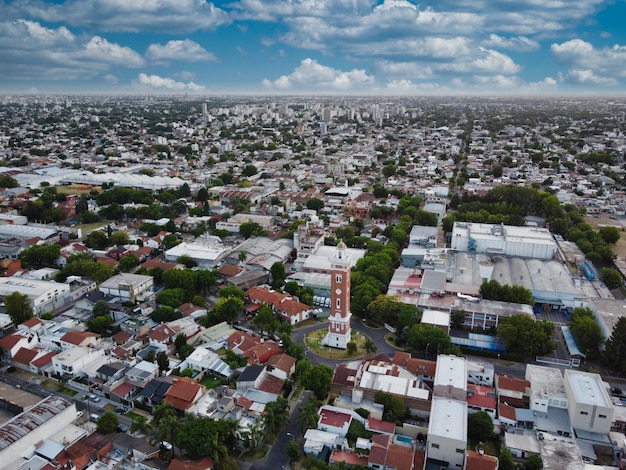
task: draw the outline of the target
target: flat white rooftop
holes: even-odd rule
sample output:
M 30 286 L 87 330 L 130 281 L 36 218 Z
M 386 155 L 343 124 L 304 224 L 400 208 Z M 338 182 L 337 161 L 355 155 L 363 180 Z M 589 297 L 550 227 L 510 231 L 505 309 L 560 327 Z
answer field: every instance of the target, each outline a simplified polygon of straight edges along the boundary
M 565 380 L 569 380 L 574 397 L 576 402 L 582 404 L 603 406 L 604 407 L 611 407 L 612 403 L 603 385 L 602 379 L 599 375 L 570 370 L 565 370 Z
M 455 400 L 438 397 L 433 397 L 431 406 L 430 419 L 428 429 L 428 435 L 440 436 L 459 441 L 466 441 L 467 431 L 467 403 Z
M 437 358 L 436 373 L 434 383 L 435 386 L 451 386 L 461 390 L 467 390 L 467 365 L 466 360 L 467 359 L 451 355 L 439 355 Z

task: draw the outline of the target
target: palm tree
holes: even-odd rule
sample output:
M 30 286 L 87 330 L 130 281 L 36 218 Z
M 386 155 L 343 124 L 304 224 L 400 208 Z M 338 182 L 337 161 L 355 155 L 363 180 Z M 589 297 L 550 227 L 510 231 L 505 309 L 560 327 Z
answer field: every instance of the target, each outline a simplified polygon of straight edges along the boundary
M 371 338 L 367 338 L 364 343 L 364 347 L 365 349 L 368 354 L 374 353 L 377 349 L 377 347 L 375 343 Z
M 153 415 L 153 421 L 154 425 L 158 426 L 161 420 L 169 416 L 176 416 L 176 411 L 170 403 L 161 403 L 154 408 Z
M 300 407 L 300 416 L 295 420 L 300 424 L 302 428 L 303 433 L 309 428 L 315 428 L 319 420 L 319 416 L 318 412 L 321 402 L 314 398 L 307 402 L 304 406 Z
M 138 416 L 134 419 L 130 429 L 130 433 L 138 433 L 146 435 L 150 433 L 151 428 L 150 424 L 145 416 Z
M 258 421 L 253 424 L 249 426 L 247 434 L 246 439 L 249 444 L 251 452 L 253 451 L 263 442 L 264 432 L 263 423 L 260 421 Z
M 157 439 L 160 441 L 167 441 L 173 445 L 175 441 L 177 433 L 180 428 L 182 424 L 181 420 L 175 415 L 169 415 L 160 419 L 157 430 Z M 174 456 L 174 449 L 172 446 L 172 453 Z
M 244 251 L 240 251 L 238 255 L 238 261 L 242 264 L 246 261 L 247 257 L 247 253 Z
M 265 427 L 266 435 L 271 441 L 289 421 L 289 406 L 287 400 L 280 395 L 275 402 L 269 402 L 266 406 L 263 420 Z

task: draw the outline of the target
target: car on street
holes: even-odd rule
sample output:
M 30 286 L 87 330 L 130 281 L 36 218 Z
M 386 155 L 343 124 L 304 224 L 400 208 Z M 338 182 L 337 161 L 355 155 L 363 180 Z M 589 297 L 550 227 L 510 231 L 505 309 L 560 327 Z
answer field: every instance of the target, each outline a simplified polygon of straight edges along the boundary
M 100 401 L 100 397 L 94 394 L 91 394 L 87 395 L 88 399 L 93 402 L 98 402 Z
M 121 423 L 117 425 L 117 427 L 118 431 L 124 433 L 128 430 L 127 426 Z
M 127 409 L 123 406 L 117 406 L 115 410 L 115 411 L 119 413 L 123 413 L 127 412 Z

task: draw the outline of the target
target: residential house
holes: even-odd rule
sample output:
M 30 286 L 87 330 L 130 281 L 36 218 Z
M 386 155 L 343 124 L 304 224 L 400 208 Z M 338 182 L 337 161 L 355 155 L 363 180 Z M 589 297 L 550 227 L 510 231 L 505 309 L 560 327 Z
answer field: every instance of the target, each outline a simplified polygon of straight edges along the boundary
M 148 383 L 158 375 L 158 365 L 147 361 L 141 361 L 133 367 L 126 371 L 125 375 L 127 382 L 138 387 L 143 389 Z
M 463 468 L 465 461 L 465 451 L 467 447 L 467 427 L 468 415 L 466 402 L 437 396 L 433 396 L 426 445 L 426 465 L 435 465 L 441 468 Z
M 192 379 L 188 377 L 178 377 L 173 380 L 172 385 L 167 392 L 163 401 L 166 403 L 170 403 L 177 411 L 184 413 L 206 393 L 206 387 L 203 385 L 196 382 Z
M 53 357 L 52 358 L 54 373 L 60 376 L 75 376 L 81 373 L 84 368 L 103 357 L 105 353 L 104 350 L 98 350 L 81 346 L 77 346 L 60 352 Z

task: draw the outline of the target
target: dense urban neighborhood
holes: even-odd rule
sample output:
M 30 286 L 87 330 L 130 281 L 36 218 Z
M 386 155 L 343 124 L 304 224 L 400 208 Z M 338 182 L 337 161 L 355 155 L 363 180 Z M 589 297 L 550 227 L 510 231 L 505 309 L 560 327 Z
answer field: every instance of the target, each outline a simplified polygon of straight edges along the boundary
M 626 469 L 626 236 L 626 99 L 605 97 L 465 98 L 110 96 L 1 96 L 0 113 L 0 467 L 19 470 L 366 468 L 382 470 Z

